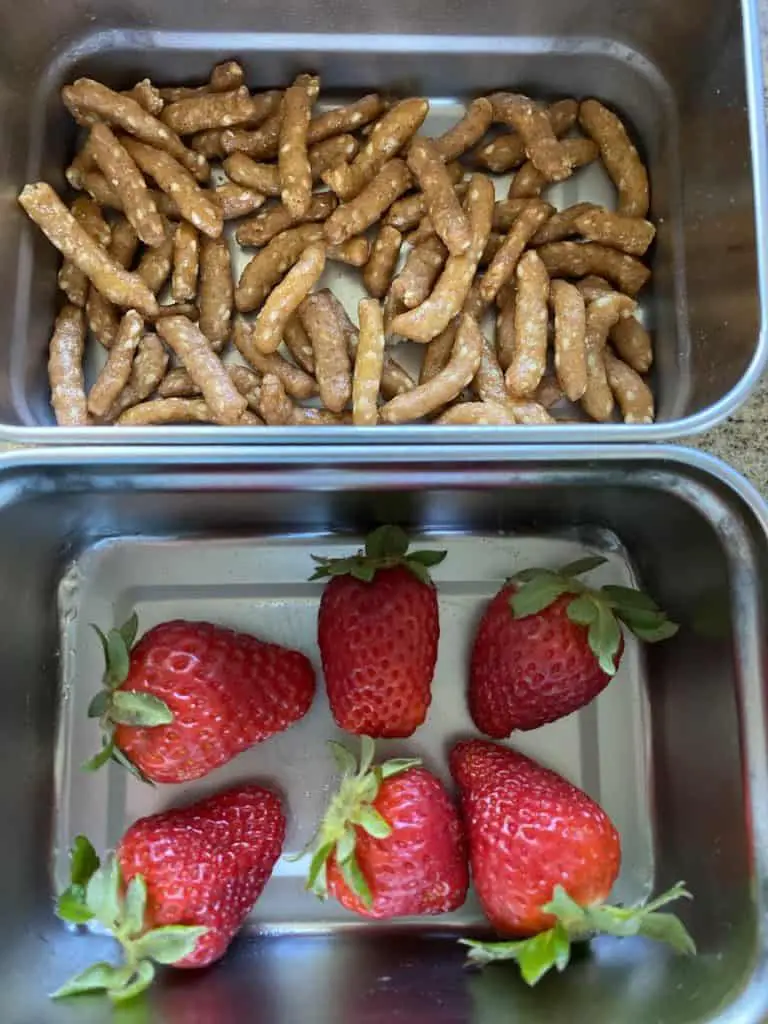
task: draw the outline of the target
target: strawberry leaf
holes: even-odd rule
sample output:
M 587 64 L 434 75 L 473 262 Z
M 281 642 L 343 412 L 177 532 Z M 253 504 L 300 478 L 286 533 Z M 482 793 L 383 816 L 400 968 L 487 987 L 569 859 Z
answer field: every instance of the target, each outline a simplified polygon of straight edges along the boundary
M 106 636 L 99 626 L 91 622 L 91 627 L 97 635 L 101 644 L 104 658 L 105 666 L 109 664 L 109 650 Z
M 100 866 L 100 860 L 88 838 L 82 835 L 78 835 L 73 842 L 69 855 L 70 873 L 70 879 L 73 884 L 85 885 Z
M 559 574 L 568 577 L 574 577 L 582 575 L 591 571 L 605 564 L 607 560 L 601 556 L 585 556 L 585 557 L 565 565 L 559 570 Z
M 110 930 L 114 930 L 121 913 L 120 881 L 120 870 L 114 855 L 110 855 L 102 866 L 94 872 L 87 884 L 86 891 L 86 905 L 98 921 Z
M 50 995 L 52 999 L 56 999 L 74 995 L 103 991 L 107 991 L 114 986 L 118 987 L 122 985 L 130 978 L 131 972 L 129 968 L 119 968 L 107 962 L 99 962 L 89 967 L 71 979 Z
M 354 855 L 338 865 L 340 869 L 345 882 L 349 889 L 358 897 L 365 907 L 370 908 L 373 903 L 373 897 L 369 886 L 363 874 L 356 857 Z
M 651 643 L 658 642 L 671 638 L 678 632 L 679 626 L 668 619 L 663 612 L 657 612 L 623 609 L 617 609 L 616 614 L 627 626 L 633 634 L 643 641 Z
M 463 945 L 469 946 L 468 963 L 478 966 L 484 966 L 492 962 L 513 960 L 517 962 L 522 976 L 528 985 L 533 986 L 553 967 L 562 972 L 569 963 L 570 957 L 571 940 L 564 926 L 559 923 L 553 927 L 529 939 L 516 941 L 491 942 L 487 943 L 467 940 L 461 940 Z
M 381 839 L 387 838 L 392 832 L 392 828 L 380 813 L 372 805 L 363 805 L 353 819 L 354 823 L 358 825 L 368 834 L 374 838 Z
M 335 851 L 336 862 L 340 865 L 347 861 L 354 855 L 356 846 L 356 834 L 355 830 L 351 825 L 347 825 L 344 829 L 336 844 Z
M 361 778 L 369 772 L 375 756 L 375 742 L 370 736 L 364 735 L 360 737 L 360 750 L 359 775 Z
M 120 748 L 113 744 L 111 755 L 111 759 L 117 764 L 129 771 L 137 780 L 154 787 L 154 782 L 145 775 L 138 766 L 134 764 Z
M 617 667 L 615 657 L 619 649 L 621 641 L 621 631 L 617 620 L 612 611 L 599 601 L 596 605 L 597 611 L 597 617 L 589 626 L 587 635 L 589 646 L 597 658 L 603 672 L 611 676 L 615 674 Z
M 365 554 L 369 559 L 380 560 L 391 558 L 398 559 L 405 555 L 408 549 L 409 543 L 407 535 L 400 527 L 392 525 L 385 525 L 378 528 L 368 535 L 365 542 Z
M 202 926 L 172 925 L 157 928 L 147 932 L 133 943 L 134 954 L 138 957 L 151 959 L 162 964 L 173 964 L 190 955 L 194 950 L 199 939 L 207 933 L 208 929 Z
M 125 895 L 123 917 L 123 928 L 129 938 L 134 938 L 141 934 L 144 927 L 144 922 L 147 900 L 147 892 L 145 880 L 142 875 L 136 875 L 128 884 Z
M 130 661 L 129 652 L 122 635 L 118 630 L 114 629 L 107 634 L 106 642 L 107 646 L 107 670 L 105 676 L 105 683 L 108 689 L 113 689 L 123 683 L 129 675 Z
M 376 570 L 375 566 L 366 562 L 357 562 L 350 568 L 349 572 L 352 576 L 362 582 L 371 583 L 374 577 Z
M 391 759 L 378 766 L 378 771 L 382 780 L 391 778 L 412 768 L 421 766 L 422 762 L 420 758 L 404 758 L 400 759 Z
M 659 612 L 659 608 L 656 602 L 646 593 L 635 589 L 616 585 L 607 585 L 601 588 L 601 593 L 608 597 L 616 609 L 645 611 L 650 612 Z
M 541 576 L 524 583 L 510 598 L 510 606 L 516 619 L 528 617 L 544 610 L 562 595 L 572 590 L 572 583 L 565 579 L 552 578 Z
M 351 752 L 342 744 L 335 741 L 328 741 L 328 744 L 340 773 L 345 776 L 352 776 L 357 770 L 357 762 Z
M 423 584 L 428 586 L 432 583 L 430 575 L 427 568 L 421 563 L 415 560 L 407 559 L 404 564 L 405 566 L 417 580 Z
M 108 710 L 111 704 L 111 694 L 106 690 L 102 689 L 95 694 L 91 700 L 88 707 L 87 712 L 87 717 L 97 719 L 102 717 Z
M 155 727 L 168 724 L 173 721 L 173 714 L 164 702 L 151 694 L 122 690 L 117 690 L 113 693 L 110 711 L 110 718 L 116 723 L 128 726 L 141 727 Z
M 113 742 L 104 737 L 102 739 L 102 749 L 81 765 L 81 770 L 88 771 L 96 771 L 109 761 L 113 756 L 116 749 Z
M 319 847 L 313 855 L 307 877 L 306 890 L 311 891 L 321 899 L 325 899 L 327 895 L 327 880 L 326 875 L 328 859 L 333 851 L 335 842 L 328 842 Z
M 411 552 L 407 556 L 407 561 L 412 562 L 416 562 L 427 568 L 433 567 L 442 563 L 447 556 L 447 550 L 420 550 Z
M 129 652 L 133 646 L 138 632 L 138 617 L 135 610 L 128 620 L 120 627 L 119 632 L 123 639 L 125 645 Z
M 108 996 L 114 1003 L 124 1003 L 144 992 L 151 984 L 155 976 L 155 966 L 148 960 L 141 960 L 124 985 L 113 985 L 107 989 Z
M 84 884 L 72 884 L 59 895 L 56 903 L 55 912 L 60 919 L 72 924 L 84 924 L 93 919 L 94 915 L 88 908 L 86 904 L 86 890 Z
M 578 625 L 589 626 L 598 619 L 598 605 L 592 596 L 588 594 L 584 594 L 575 598 L 567 605 L 566 612 L 568 619 Z

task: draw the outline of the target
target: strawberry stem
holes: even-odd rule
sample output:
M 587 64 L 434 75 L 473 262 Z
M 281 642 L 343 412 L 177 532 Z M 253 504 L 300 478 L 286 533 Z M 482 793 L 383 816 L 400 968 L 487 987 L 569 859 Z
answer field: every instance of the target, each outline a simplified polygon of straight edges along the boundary
M 616 907 L 604 904 L 583 907 L 574 901 L 561 886 L 555 887 L 553 899 L 541 908 L 556 919 L 552 927 L 530 938 L 520 940 L 491 942 L 459 940 L 470 949 L 467 964 L 482 967 L 497 961 L 516 961 L 524 981 L 532 987 L 553 968 L 561 973 L 569 963 L 573 942 L 587 941 L 600 933 L 617 937 L 643 936 L 667 944 L 680 954 L 693 955 L 696 951 L 695 943 L 678 917 L 672 914 L 659 912 L 660 908 L 680 898 L 692 898 L 683 883 L 677 883 L 670 890 L 643 906 L 632 908 Z
M 432 581 L 428 570 L 445 559 L 448 552 L 428 550 L 409 551 L 409 540 L 406 533 L 398 526 L 383 525 L 367 536 L 364 547 L 351 556 L 338 558 L 312 556 L 317 566 L 309 580 L 313 581 L 332 577 L 349 575 L 362 582 L 371 583 L 378 571 L 399 566 L 405 567 L 422 582 L 429 585 Z
M 579 577 L 603 565 L 606 560 L 600 556 L 588 556 L 556 570 L 537 568 L 523 570 L 513 578 L 517 588 L 508 601 L 515 619 L 525 618 L 542 612 L 565 594 L 574 597 L 567 603 L 566 613 L 571 621 L 586 628 L 588 644 L 606 675 L 613 676 L 617 669 L 617 658 L 621 645 L 621 626 L 627 627 L 639 640 L 651 643 L 670 638 L 678 631 L 678 626 L 670 620 L 651 597 L 639 590 L 622 586 L 608 585 L 596 589 L 588 587 Z

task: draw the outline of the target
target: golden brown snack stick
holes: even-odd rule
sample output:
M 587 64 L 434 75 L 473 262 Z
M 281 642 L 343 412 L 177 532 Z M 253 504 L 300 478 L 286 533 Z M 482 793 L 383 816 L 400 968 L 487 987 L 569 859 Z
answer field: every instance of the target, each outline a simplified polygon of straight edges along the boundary
M 141 340 L 134 359 L 128 383 L 104 418 L 108 422 L 114 422 L 127 409 L 144 401 L 152 395 L 164 377 L 169 360 L 168 352 L 156 334 L 145 334 Z
M 125 147 L 144 173 L 152 177 L 160 188 L 174 200 L 182 216 L 203 233 L 211 237 L 219 237 L 223 228 L 223 219 L 220 207 L 199 186 L 192 175 L 176 160 L 166 152 L 140 142 L 126 138 L 123 142 Z
M 545 372 L 547 359 L 549 276 L 536 250 L 530 250 L 521 257 L 516 269 L 515 348 L 514 356 L 505 374 L 507 392 L 513 398 L 526 398 L 533 395 Z
M 260 163 L 243 153 L 236 152 L 225 158 L 223 164 L 225 172 L 232 181 L 267 196 L 277 197 L 280 193 L 280 176 L 278 167 L 274 164 Z
M 191 149 L 205 157 L 205 159 L 210 161 L 223 159 L 226 154 L 222 140 L 223 131 L 214 129 L 198 133 L 189 139 L 189 145 Z
M 491 264 L 493 260 L 504 244 L 505 240 L 505 236 L 503 233 L 492 231 L 489 235 L 485 248 L 481 256 L 479 263 L 480 267 L 486 267 Z
M 488 303 L 493 302 L 502 286 L 511 278 L 530 239 L 550 215 L 551 208 L 548 203 L 532 203 L 525 208 L 514 222 L 501 248 L 493 259 L 484 276 L 480 289 L 481 296 Z
M 391 285 L 402 242 L 402 234 L 395 228 L 386 224 L 381 224 L 368 260 L 363 270 L 363 281 L 367 291 L 372 297 L 382 299 Z
M 545 244 L 537 250 L 551 277 L 560 277 L 575 278 L 593 275 L 605 277 L 615 285 L 618 290 L 632 297 L 636 296 L 649 279 L 651 271 L 636 258 L 599 244 L 590 242 L 582 243 L 564 241 Z
M 245 81 L 245 74 L 241 65 L 236 61 L 231 60 L 217 65 L 213 68 L 208 84 L 196 87 L 185 86 L 160 88 L 160 93 L 165 103 L 174 103 L 180 100 L 205 94 L 211 92 L 229 91 L 243 85 Z
M 520 198 L 536 198 L 549 183 L 547 178 L 531 161 L 527 161 L 520 168 L 512 180 L 508 193 L 509 199 Z M 576 138 L 562 140 L 560 144 L 571 166 L 572 172 L 595 161 L 600 153 L 596 144 L 590 139 Z
M 147 426 L 192 423 L 208 424 L 218 422 L 209 406 L 201 399 L 169 398 L 141 402 L 131 407 L 121 414 L 116 422 L 118 426 Z
M 445 329 L 462 307 L 466 299 L 481 256 L 487 243 L 493 215 L 494 192 L 492 183 L 484 175 L 474 175 L 471 180 L 466 200 L 472 233 L 472 244 L 468 252 L 459 256 L 452 255 L 448 257 L 444 268 L 430 296 L 416 308 L 396 316 L 391 325 L 392 332 L 421 343 L 430 341 Z
M 250 325 L 241 317 L 237 316 L 234 321 L 233 338 L 235 346 L 248 364 L 261 374 L 271 373 L 279 378 L 287 394 L 294 399 L 301 400 L 309 398 L 318 393 L 317 384 L 313 376 L 291 363 L 277 352 L 267 355 L 261 352 L 253 343 Z
M 618 213 L 625 216 L 643 218 L 647 216 L 650 204 L 648 174 L 620 118 L 596 100 L 590 99 L 582 102 L 579 109 L 579 121 L 583 129 L 599 146 L 601 157 L 607 171 L 618 191 Z
M 318 181 L 325 170 L 340 163 L 346 163 L 353 159 L 358 151 L 359 145 L 354 136 L 347 134 L 337 135 L 316 143 L 309 147 L 308 154 L 311 174 L 313 182 Z
M 261 194 L 249 188 L 229 182 L 216 187 L 211 194 L 212 198 L 220 209 L 224 221 L 235 219 L 252 214 L 264 204 L 266 198 Z
M 434 140 L 435 147 L 442 160 L 446 163 L 455 160 L 476 145 L 483 137 L 490 125 L 493 118 L 493 106 L 487 98 L 478 98 L 471 102 L 463 118 L 442 135 Z
M 99 206 L 90 197 L 78 196 L 70 207 L 72 215 L 89 235 L 100 245 L 105 248 L 109 246 L 111 235 L 111 229 L 104 219 Z M 89 283 L 85 274 L 70 262 L 65 260 L 58 273 L 58 285 L 72 304 L 84 308 L 88 295 Z
M 332 261 L 344 263 L 357 268 L 364 267 L 370 258 L 371 246 L 366 236 L 358 236 L 348 239 L 339 245 L 328 245 L 326 250 L 327 258 Z
M 326 262 L 325 247 L 322 243 L 316 243 L 307 247 L 283 279 L 268 295 L 257 317 L 253 327 L 253 343 L 265 354 L 275 352 L 281 343 L 285 325 L 317 282 L 322 274 Z M 317 351 L 315 347 L 315 356 L 317 361 Z
M 429 295 L 445 265 L 448 255 L 446 247 L 437 236 L 433 236 L 411 250 L 400 273 L 393 280 L 390 292 L 393 299 L 407 309 L 412 309 L 420 305 Z
M 236 424 L 248 404 L 234 386 L 224 367 L 213 351 L 205 335 L 193 322 L 183 317 L 162 318 L 156 325 L 158 333 L 171 348 L 199 387 L 217 422 L 227 425 Z
M 293 419 L 295 405 L 287 395 L 279 378 L 273 374 L 266 374 L 262 381 L 260 394 L 259 411 L 265 422 L 271 426 L 289 425 Z
M 90 145 L 96 164 L 119 196 L 125 216 L 134 227 L 140 239 L 150 246 L 157 246 L 165 239 L 165 225 L 143 176 L 130 154 L 106 124 L 96 123 L 90 132 Z
M 588 202 L 579 202 L 561 211 L 553 212 L 550 217 L 534 235 L 529 244 L 533 246 L 539 246 L 547 243 L 561 241 L 575 236 L 578 232 L 575 226 L 576 219 L 582 214 L 600 208 L 595 204 Z M 508 200 L 508 202 L 514 202 L 515 200 Z
M 281 203 L 273 205 L 237 227 L 236 238 L 240 245 L 264 246 L 275 237 L 295 225 L 305 223 L 318 223 L 326 220 L 337 206 L 338 201 L 333 193 L 325 192 L 312 196 L 305 214 L 298 218 L 294 217 L 286 206 Z
M 160 291 L 170 276 L 172 267 L 174 242 L 173 235 L 169 235 L 161 245 L 145 251 L 140 260 L 135 273 L 156 296 Z M 153 315 L 157 316 L 157 312 Z
M 499 302 L 496 323 L 496 351 L 497 359 L 502 370 L 506 372 L 514 357 L 516 349 L 515 316 L 516 302 L 516 291 L 515 282 L 511 281 L 505 289 L 503 302 Z
M 308 246 L 323 239 L 323 226 L 318 224 L 303 224 L 283 232 L 270 241 L 266 247 L 256 254 L 243 270 L 235 295 L 237 309 L 241 312 L 248 312 L 259 308 L 269 293 Z
M 565 396 L 563 391 L 555 376 L 547 372 L 537 388 L 534 397 L 536 402 L 547 410 L 563 400 Z
M 650 335 L 636 317 L 628 316 L 620 320 L 611 330 L 609 336 L 610 341 L 617 355 L 635 371 L 642 374 L 648 372 L 653 362 L 653 349 Z
M 314 352 L 311 341 L 305 331 L 298 314 L 294 314 L 286 323 L 283 334 L 283 342 L 296 363 L 307 375 L 313 377 L 315 370 Z
M 396 199 L 411 186 L 412 180 L 411 175 L 403 160 L 395 159 L 388 162 L 364 188 L 354 198 L 338 207 L 325 222 L 325 236 L 329 243 L 338 245 L 355 235 L 361 234 L 376 222 Z
M 346 406 L 352 396 L 352 381 L 346 315 L 337 299 L 326 289 L 306 297 L 299 307 L 298 311 L 303 326 L 312 343 L 315 363 L 315 373 L 321 400 L 326 408 L 339 414 Z
M 83 368 L 86 328 L 82 309 L 70 303 L 65 305 L 58 314 L 49 345 L 48 372 L 51 391 L 51 403 L 58 426 L 79 426 L 88 424 Z
M 503 174 L 525 162 L 526 156 L 524 139 L 516 131 L 498 136 L 482 147 L 475 154 L 475 160 L 478 165 L 496 173 Z M 572 99 L 565 99 L 554 103 L 547 108 L 547 114 L 550 120 L 555 137 L 560 138 L 575 124 L 578 114 L 578 102 Z
M 632 424 L 652 423 L 654 419 L 654 401 L 652 392 L 639 374 L 626 363 L 607 350 L 604 353 L 605 367 L 609 385 L 619 405 L 625 423 Z
M 610 419 L 614 408 L 614 397 L 608 382 L 605 358 L 606 341 L 610 330 L 622 317 L 631 315 L 636 310 L 636 303 L 626 296 L 616 292 L 611 292 L 599 296 L 587 305 L 586 317 L 587 386 L 580 405 L 590 417 L 598 422 L 604 422 Z
M 152 316 L 157 308 L 156 300 L 139 278 L 127 271 L 109 256 L 106 250 L 93 239 L 75 219 L 52 188 L 44 182 L 25 186 L 18 199 L 27 214 L 65 258 L 85 273 L 92 284 L 109 300 L 124 308 L 133 308 Z
M 587 303 L 591 301 L 598 296 L 614 290 L 612 285 L 604 278 L 593 274 L 591 274 L 575 281 L 575 285 L 578 289 Z
M 503 404 L 507 402 L 509 396 L 506 389 L 504 372 L 499 363 L 494 348 L 484 336 L 480 364 L 472 385 L 475 394 L 483 401 L 495 401 Z
M 536 401 L 528 400 L 511 400 L 508 405 L 514 414 L 517 421 L 520 425 L 548 425 L 556 422 L 541 404 Z
M 429 103 L 425 99 L 412 98 L 396 103 L 375 125 L 368 140 L 351 164 L 340 164 L 323 172 L 322 178 L 342 200 L 349 201 L 359 195 L 414 135 L 424 121 L 429 108 Z
M 168 304 L 160 305 L 158 313 L 154 320 L 170 316 L 183 316 L 195 321 L 199 320 L 199 310 L 196 304 L 192 302 L 174 302 Z
M 454 345 L 458 323 L 457 317 L 437 336 L 424 347 L 424 354 L 420 370 L 419 381 L 420 385 L 426 384 L 445 368 L 450 358 Z
M 650 222 L 641 218 L 624 216 L 605 209 L 598 208 L 579 215 L 575 220 L 575 225 L 579 234 L 589 241 L 597 242 L 620 250 L 633 256 L 643 256 L 654 239 L 656 232 L 655 226 Z
M 306 83 L 295 83 L 286 90 L 282 105 L 282 116 L 278 148 L 278 167 L 280 178 L 282 203 L 296 221 L 307 213 L 311 199 L 312 179 L 307 150 L 307 131 L 310 119 L 311 106 L 317 94 L 317 89 L 308 88 Z
M 89 290 L 85 308 L 88 325 L 91 334 L 104 348 L 110 348 L 117 333 L 120 319 L 117 307 L 92 286 Z M 118 264 L 127 269 L 131 266 L 139 244 L 138 237 L 132 225 L 125 218 L 121 217 L 114 222 L 108 250 L 109 254 Z
M 382 421 L 397 424 L 422 418 L 454 400 L 476 375 L 482 356 L 483 339 L 479 327 L 471 317 L 461 314 L 454 344 L 449 361 L 444 368 L 425 384 L 421 384 L 406 394 L 396 397 L 385 404 L 380 411 Z M 490 224 L 490 208 L 488 218 Z
M 200 269 L 198 293 L 199 327 L 215 352 L 220 351 L 229 339 L 234 302 L 234 285 L 229 248 L 225 238 L 213 239 L 205 238 L 201 240 L 200 255 Z
M 64 103 L 73 115 L 85 113 L 122 129 L 142 142 L 169 154 L 200 181 L 206 181 L 209 175 L 208 163 L 202 155 L 187 149 L 179 137 L 157 118 L 147 112 L 133 98 L 122 95 L 91 79 L 82 78 L 61 90 Z
M 146 111 L 156 117 L 159 117 L 164 107 L 165 103 L 158 88 L 154 86 L 150 79 L 145 78 L 134 85 L 131 89 L 123 91 L 123 94 L 133 99 Z
M 226 368 L 235 386 L 246 399 L 250 411 L 257 413 L 260 405 L 261 376 L 249 367 L 236 364 L 230 364 Z
M 378 400 L 383 369 L 385 342 L 383 315 L 380 303 L 375 299 L 360 299 L 358 311 L 360 328 L 354 368 L 352 393 L 353 413 L 353 423 L 357 426 L 375 426 L 378 420 Z
M 88 409 L 91 414 L 98 418 L 106 416 L 129 381 L 136 351 L 144 332 L 144 324 L 142 316 L 134 310 L 128 310 L 121 320 L 115 340 L 109 351 L 109 355 L 88 396 Z
M 117 193 L 101 172 L 97 170 L 85 172 L 82 176 L 82 190 L 87 192 L 100 206 L 123 213 L 123 204 Z M 164 216 L 179 219 L 181 214 L 172 198 L 161 191 L 154 189 L 150 189 L 150 194 L 159 213 Z
M 198 397 L 201 393 L 199 386 L 193 381 L 185 367 L 178 367 L 169 371 L 157 387 L 157 398 L 189 398 Z
M 198 397 L 201 393 L 200 389 L 190 376 L 187 370 L 181 366 L 170 371 L 162 381 L 157 389 L 157 395 L 161 398 L 191 398 Z M 258 410 L 260 391 L 260 376 L 250 368 L 237 364 L 228 364 L 225 368 L 237 390 L 245 397 L 249 407 L 254 411 Z
M 572 170 L 568 155 L 554 133 L 551 120 L 546 112 L 529 98 L 520 94 L 506 93 L 496 93 L 489 97 L 493 110 L 494 120 L 500 121 L 513 127 L 523 139 L 527 156 L 542 173 L 548 181 L 561 181 L 568 177 Z
M 471 243 L 471 231 L 468 219 L 461 206 L 446 168 L 435 146 L 427 139 L 415 138 L 409 147 L 407 157 L 408 166 L 423 192 L 426 209 L 435 231 L 452 254 L 459 255 L 467 251 Z
M 266 116 L 270 111 L 275 109 L 279 101 L 266 103 L 257 96 L 252 97 L 245 85 L 229 91 L 216 93 L 212 92 L 179 100 L 166 106 L 161 115 L 162 121 L 179 136 L 193 135 L 203 131 L 220 130 L 249 122 Z
M 182 222 L 177 226 L 173 238 L 173 264 L 171 288 L 171 293 L 175 302 L 187 302 L 193 300 L 197 294 L 199 263 L 199 235 L 195 228 L 187 222 Z
M 74 189 L 80 191 L 85 189 L 84 181 L 85 175 L 95 169 L 95 163 L 90 142 L 90 132 L 88 132 L 83 143 L 70 164 L 65 170 L 65 177 L 67 181 Z
M 390 355 L 385 353 L 381 382 L 381 396 L 386 400 L 392 399 L 398 395 L 407 393 L 415 387 L 416 383 L 410 375 L 400 363 Z
M 270 115 L 256 130 L 236 129 L 226 129 L 221 132 L 220 141 L 225 153 L 243 152 L 256 159 L 269 159 L 277 156 L 282 118 L 280 108 L 275 113 Z
M 566 397 L 571 401 L 578 401 L 583 395 L 587 387 L 586 350 L 586 311 L 584 299 L 576 287 L 568 282 L 559 279 L 551 282 L 550 289 L 550 299 L 554 314 L 554 361 L 558 381 Z
M 425 197 L 423 192 L 419 191 L 408 195 L 392 204 L 384 219 L 385 223 L 395 227 L 402 232 L 418 227 L 427 211 Z M 466 186 L 462 181 L 464 172 L 462 167 L 457 161 L 446 165 L 446 170 L 458 197 L 462 199 L 466 196 Z
M 516 425 L 517 421 L 511 406 L 492 400 L 487 401 L 465 402 L 455 404 L 442 413 L 434 422 L 440 425 L 461 426 Z
M 351 423 L 349 413 L 336 414 L 324 409 L 296 406 L 293 410 L 291 425 L 302 426 L 337 426 Z
M 349 105 L 339 108 L 332 109 L 316 116 L 311 120 L 308 131 L 308 143 L 314 144 L 344 133 L 355 131 L 377 118 L 385 109 L 385 105 L 379 94 L 367 94 Z
M 526 198 L 501 199 L 495 203 L 493 219 L 493 229 L 497 231 L 505 232 L 509 230 L 522 212 L 531 205 L 533 204 L 534 200 Z M 554 207 L 552 207 L 552 215 L 555 213 Z

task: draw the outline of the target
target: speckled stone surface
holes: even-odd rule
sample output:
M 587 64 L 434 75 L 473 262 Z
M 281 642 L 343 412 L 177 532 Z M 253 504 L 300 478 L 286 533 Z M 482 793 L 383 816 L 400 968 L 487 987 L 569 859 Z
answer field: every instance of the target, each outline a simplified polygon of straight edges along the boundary
M 768 372 L 763 377 L 748 402 L 723 425 L 700 437 L 686 442 L 723 459 L 741 472 L 768 498 Z M 768 0 L 760 0 L 761 28 L 764 76 L 768 82 Z

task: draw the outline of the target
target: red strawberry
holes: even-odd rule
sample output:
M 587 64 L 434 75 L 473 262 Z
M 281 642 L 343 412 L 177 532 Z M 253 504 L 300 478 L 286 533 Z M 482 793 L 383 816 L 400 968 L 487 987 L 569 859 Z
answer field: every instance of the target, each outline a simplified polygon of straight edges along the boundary
M 620 838 L 606 813 L 582 791 L 557 774 L 517 752 L 486 741 L 476 740 L 457 743 L 450 756 L 451 771 L 460 789 L 474 883 L 483 911 L 499 933 L 520 937 L 535 936 L 524 941 L 491 943 L 468 942 L 471 961 L 482 964 L 498 959 L 517 959 L 526 982 L 533 984 L 554 965 L 561 971 L 568 963 L 571 941 L 586 939 L 599 932 L 617 936 L 644 935 L 671 944 L 678 952 L 694 952 L 694 944 L 680 921 L 672 915 L 655 913 L 660 906 L 687 894 L 681 883 L 645 907 L 626 910 L 605 905 L 621 864 Z
M 606 561 L 597 557 L 580 560 L 557 571 L 538 569 L 526 570 L 501 590 L 487 607 L 476 633 L 471 658 L 469 696 L 470 711 L 477 728 L 490 737 L 505 738 L 515 730 L 530 730 L 557 720 L 587 705 L 606 687 L 617 670 L 624 648 L 620 622 L 640 639 L 651 643 L 671 637 L 678 630 L 651 598 L 641 592 L 620 586 L 608 586 L 592 591 L 577 578 Z
M 202 777 L 256 743 L 287 729 L 307 712 L 314 697 L 315 677 L 311 663 L 303 654 L 205 622 L 171 621 L 152 628 L 131 651 L 137 628 L 135 615 L 125 626 L 102 637 L 107 663 L 103 689 L 94 697 L 88 715 L 99 718 L 105 731 L 102 750 L 83 767 L 95 770 L 112 757 L 145 779 L 153 782 L 178 783 Z
M 445 551 L 408 551 L 408 538 L 398 527 L 385 526 L 376 530 L 366 539 L 365 550 L 344 559 L 315 559 L 320 565 L 311 579 L 333 577 L 322 595 L 318 623 L 318 637 L 331 712 L 339 727 L 354 734 L 378 737 L 408 737 L 424 722 L 431 700 L 431 684 L 436 663 L 439 628 L 437 594 L 426 569 L 444 560 Z
M 465 900 L 468 882 L 464 837 L 457 810 L 441 782 L 414 759 L 389 761 L 373 768 L 374 744 L 367 736 L 362 738 L 360 769 L 350 751 L 338 744 L 330 744 L 342 772 L 340 787 L 332 801 L 318 834 L 307 886 L 324 900 L 329 893 L 348 909 L 368 917 L 380 919 L 407 916 L 440 914 L 457 909 Z
M 57 997 L 91 991 L 105 991 L 114 1001 L 123 1001 L 146 989 L 154 977 L 156 963 L 185 967 L 205 967 L 223 955 L 268 881 L 282 848 L 286 822 L 278 796 L 257 785 L 241 785 L 182 808 L 170 810 L 138 820 L 126 832 L 114 853 L 101 865 L 90 843 L 83 836 L 76 839 L 71 855 L 71 886 L 59 897 L 57 912 L 64 920 L 82 924 L 94 919 L 113 933 L 122 945 L 126 963 L 123 968 L 101 963 L 81 973 L 53 994 Z

